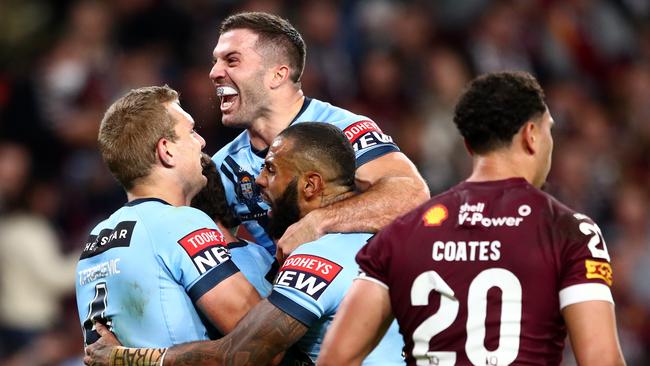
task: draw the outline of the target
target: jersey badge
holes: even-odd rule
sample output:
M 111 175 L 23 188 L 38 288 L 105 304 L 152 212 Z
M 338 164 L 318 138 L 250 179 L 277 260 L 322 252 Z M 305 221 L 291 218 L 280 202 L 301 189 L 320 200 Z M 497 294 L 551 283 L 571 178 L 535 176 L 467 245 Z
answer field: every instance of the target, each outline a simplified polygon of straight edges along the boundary
M 274 285 L 293 288 L 302 292 L 317 300 L 339 273 L 342 267 L 336 263 L 321 257 L 311 255 L 300 254 L 288 257 L 280 270 Z
M 235 188 L 237 196 L 247 205 L 255 203 L 259 201 L 260 193 L 259 187 L 257 185 L 253 176 L 247 173 L 243 173 L 239 178 Z
M 423 217 L 423 221 L 425 226 L 440 226 L 448 217 L 448 210 L 445 205 L 440 204 L 436 204 L 428 210 L 426 212 Z
M 177 241 L 184 249 L 190 257 L 200 274 L 202 274 L 224 262 L 230 259 L 230 253 L 227 248 L 227 245 L 222 234 L 218 230 L 212 229 L 204 228 L 193 231 Z
M 610 264 L 605 262 L 590 260 L 585 260 L 586 274 L 586 279 L 601 279 L 605 281 L 610 287 L 613 282 L 613 274 L 612 269 Z

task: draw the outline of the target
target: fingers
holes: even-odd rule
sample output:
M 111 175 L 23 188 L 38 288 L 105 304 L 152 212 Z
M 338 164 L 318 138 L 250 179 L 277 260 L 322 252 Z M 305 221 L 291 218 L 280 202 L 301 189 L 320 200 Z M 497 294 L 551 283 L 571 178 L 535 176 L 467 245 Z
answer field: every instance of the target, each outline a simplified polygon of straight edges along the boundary
M 101 323 L 97 322 L 95 324 L 95 329 L 100 336 L 101 338 L 112 333 L 107 329 L 108 328 Z

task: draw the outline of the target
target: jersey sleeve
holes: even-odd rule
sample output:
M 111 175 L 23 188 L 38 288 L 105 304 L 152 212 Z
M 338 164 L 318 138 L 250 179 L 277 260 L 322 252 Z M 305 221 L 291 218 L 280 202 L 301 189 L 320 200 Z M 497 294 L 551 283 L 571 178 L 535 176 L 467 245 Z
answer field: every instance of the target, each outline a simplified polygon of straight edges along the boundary
M 589 217 L 578 213 L 564 215 L 561 219 L 560 229 L 565 235 L 566 244 L 562 250 L 561 261 L 562 268 L 560 282 L 560 309 L 572 304 L 586 301 L 599 300 L 613 302 L 610 288 L 613 282 L 613 275 L 606 244 L 600 229 Z
M 326 258 L 310 254 L 295 252 L 286 259 L 279 272 L 268 300 L 277 307 L 300 322 L 309 327 L 321 317 L 335 313 L 344 292 L 336 290 L 344 284 L 339 281 L 343 267 L 337 263 Z
M 357 279 L 372 281 L 386 288 L 389 288 L 389 276 L 390 264 L 392 235 L 393 229 L 391 224 L 372 237 L 368 242 L 356 255 L 356 260 L 359 265 L 359 275 Z
M 195 302 L 211 289 L 227 278 L 240 271 L 233 262 L 224 237 L 212 220 L 201 211 L 187 207 L 176 207 L 174 214 L 174 218 L 168 222 L 169 231 L 161 233 L 165 237 L 160 237 L 156 244 L 159 259 L 175 280 L 185 288 L 192 301 Z
M 342 130 L 352 145 L 355 152 L 356 164 L 357 168 L 368 162 L 391 152 L 401 151 L 393 141 L 392 137 L 384 133 L 374 121 L 367 119 L 365 120 L 360 120 L 343 127 Z

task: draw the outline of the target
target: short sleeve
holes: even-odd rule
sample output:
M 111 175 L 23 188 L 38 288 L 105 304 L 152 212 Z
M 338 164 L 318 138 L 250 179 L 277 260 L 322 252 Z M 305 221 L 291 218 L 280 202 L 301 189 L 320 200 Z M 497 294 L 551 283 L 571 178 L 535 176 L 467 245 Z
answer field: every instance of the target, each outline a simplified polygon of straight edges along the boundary
M 322 317 L 335 312 L 342 298 L 343 291 L 336 290 L 343 285 L 340 278 L 343 267 L 339 264 L 326 258 L 315 255 L 295 252 L 287 258 L 279 271 L 271 294 L 268 299 L 277 307 L 308 327 Z
M 610 289 L 613 282 L 613 273 L 606 244 L 600 229 L 589 217 L 578 213 L 574 213 L 561 216 L 560 229 L 565 235 L 565 245 L 562 250 L 561 259 L 562 268 L 560 282 L 560 307 L 563 308 L 569 305 L 585 301 L 598 300 L 613 302 Z
M 393 224 L 386 227 L 370 239 L 366 245 L 357 253 L 356 260 L 359 265 L 359 274 L 358 279 L 367 280 L 380 284 L 384 287 L 389 288 L 390 284 L 389 280 L 390 260 L 392 249 L 392 233 L 394 230 Z
M 169 232 L 157 233 L 153 237 L 156 242 L 159 258 L 175 280 L 185 288 L 194 303 L 222 281 L 239 271 L 238 267 L 233 262 L 226 243 L 222 234 L 213 222 L 203 212 L 187 207 L 176 208 L 174 223 L 169 222 L 168 225 L 173 225 Z
M 392 137 L 384 133 L 374 121 L 370 120 L 360 120 L 349 125 L 342 129 L 345 135 L 352 145 L 355 152 L 356 162 L 356 167 L 358 168 L 366 163 L 391 152 L 396 152 L 401 151 L 393 141 Z

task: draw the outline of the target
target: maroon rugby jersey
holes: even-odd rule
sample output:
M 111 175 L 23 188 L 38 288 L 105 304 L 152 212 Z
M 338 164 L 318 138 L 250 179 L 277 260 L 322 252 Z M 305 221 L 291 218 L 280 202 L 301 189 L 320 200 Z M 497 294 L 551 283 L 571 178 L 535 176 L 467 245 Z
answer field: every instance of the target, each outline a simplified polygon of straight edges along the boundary
M 588 217 L 576 213 L 519 177 L 507 180 L 487 182 L 463 182 L 395 221 L 375 236 L 356 256 L 362 270 L 360 278 L 376 281 L 388 287 L 393 311 L 404 337 L 409 365 L 503 365 L 509 364 L 556 365 L 560 363 L 566 329 L 560 310 L 570 304 L 591 300 L 612 301 L 610 289 L 612 276 L 608 253 L 600 230 Z

